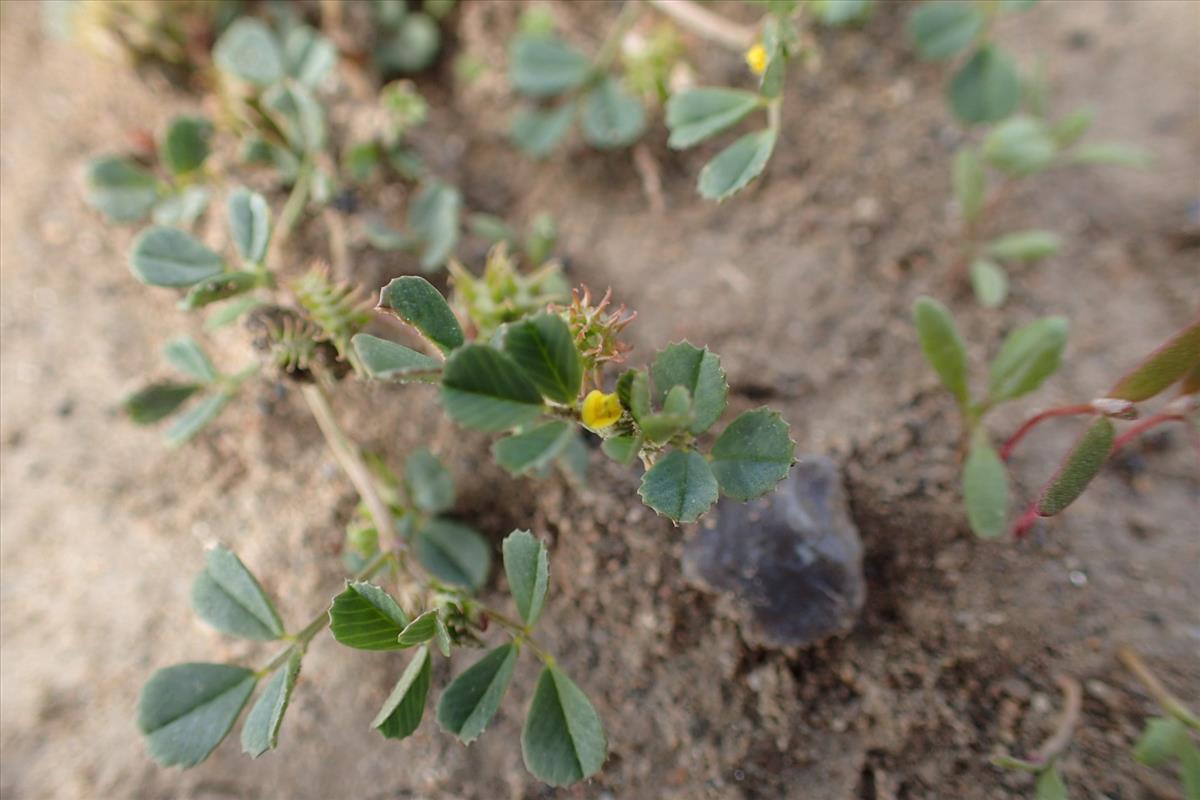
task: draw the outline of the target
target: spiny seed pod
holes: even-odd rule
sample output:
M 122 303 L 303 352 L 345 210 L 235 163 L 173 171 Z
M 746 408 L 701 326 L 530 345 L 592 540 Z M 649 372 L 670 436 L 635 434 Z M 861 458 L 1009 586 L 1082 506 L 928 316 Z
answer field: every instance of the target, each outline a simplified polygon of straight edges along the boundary
M 300 279 L 292 287 L 298 301 L 323 333 L 319 338 L 328 340 L 336 349 L 338 355 L 345 358 L 349 350 L 350 339 L 366 325 L 370 318 L 371 304 L 357 286 L 334 281 L 330 277 L 327 265 L 317 263 Z
M 319 368 L 322 373 L 339 380 L 347 374 L 350 368 L 347 363 L 339 359 L 335 347 L 325 339 L 322 330 L 293 310 L 278 306 L 264 306 L 254 310 L 247 315 L 244 326 L 253 335 L 252 346 L 263 355 L 265 363 L 284 377 L 304 383 L 314 382 L 313 368 Z

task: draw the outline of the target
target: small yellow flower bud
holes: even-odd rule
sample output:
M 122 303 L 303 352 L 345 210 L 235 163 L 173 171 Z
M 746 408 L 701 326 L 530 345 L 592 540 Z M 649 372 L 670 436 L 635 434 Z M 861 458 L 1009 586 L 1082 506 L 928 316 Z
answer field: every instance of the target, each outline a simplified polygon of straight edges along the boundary
M 598 390 L 592 390 L 584 399 L 581 412 L 582 423 L 593 430 L 598 430 L 609 427 L 618 421 L 622 413 L 622 407 L 616 394 L 606 394 Z
M 761 43 L 757 43 L 748 50 L 745 55 L 745 61 L 752 72 L 757 75 L 762 75 L 766 70 L 768 62 L 768 56 L 765 48 Z

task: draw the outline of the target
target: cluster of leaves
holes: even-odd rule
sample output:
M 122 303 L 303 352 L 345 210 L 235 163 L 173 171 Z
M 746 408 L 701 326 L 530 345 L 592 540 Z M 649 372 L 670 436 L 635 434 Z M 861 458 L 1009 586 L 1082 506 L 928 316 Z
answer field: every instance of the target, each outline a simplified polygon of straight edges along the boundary
M 527 712 L 521 740 L 525 764 L 534 776 L 552 785 L 567 785 L 597 773 L 607 756 L 607 740 L 600 718 L 584 693 L 534 640 L 532 633 L 541 616 L 549 584 L 549 558 L 544 544 L 526 531 L 515 531 L 504 540 L 503 555 L 509 590 L 520 616 L 519 623 L 480 604 L 462 586 L 447 586 L 434 577 L 425 582 L 415 613 L 408 613 L 382 586 L 368 581 L 375 575 L 407 572 L 403 552 L 377 553 L 331 602 L 329 609 L 295 634 L 287 632 L 280 615 L 256 578 L 233 552 L 219 545 L 208 552 L 206 567 L 193 584 L 192 605 L 198 616 L 218 631 L 245 639 L 289 643 L 260 670 L 230 664 L 193 662 L 158 669 L 144 687 L 139 701 L 138 724 L 153 757 L 164 765 L 192 766 L 205 760 L 233 728 L 260 681 L 267 681 L 247 716 L 241 732 L 242 751 L 255 758 L 277 746 L 283 720 L 299 678 L 303 659 L 311 639 L 328 625 L 335 640 L 349 648 L 378 652 L 409 650 L 413 654 L 370 726 L 386 738 L 405 739 L 420 727 L 431 686 L 435 651 L 449 659 L 457 648 L 477 646 L 490 618 L 499 622 L 512 641 L 492 649 L 448 684 L 440 696 L 435 713 L 440 727 L 468 744 L 484 731 L 498 711 L 522 650 L 531 651 L 544 664 Z M 429 486 L 417 481 L 438 506 L 446 497 L 441 475 Z
M 450 261 L 449 268 L 453 288 L 452 303 L 460 319 L 467 321 L 473 329 L 472 333 L 477 339 L 490 339 L 501 326 L 535 314 L 553 304 L 565 303 L 569 296 L 569 288 L 559 263 L 543 258 L 553 245 L 546 239 L 553 229 L 546 226 L 547 216 L 533 222 L 524 246 L 525 254 L 530 263 L 542 265 L 527 273 L 520 272 L 508 252 L 515 235 L 508 227 L 492 229 L 492 234 L 501 237 L 488 253 L 483 274 L 477 277 L 457 261 Z M 476 215 L 472 222 L 478 222 L 481 215 Z
M 1200 387 L 1200 321 L 1194 322 L 1162 345 L 1100 397 L 1088 403 L 1048 410 L 1029 420 L 999 452 L 982 423 L 984 416 L 998 405 L 1032 392 L 1057 370 L 1067 341 L 1068 325 L 1063 317 L 1045 317 L 1010 332 L 989 367 L 988 390 L 977 400 L 970 391 L 968 359 L 963 341 L 948 310 L 934 299 L 923 297 L 914 304 L 913 314 L 923 354 L 958 402 L 969 443 L 961 482 L 970 527 L 978 536 L 991 539 L 1009 530 L 1010 480 L 1005 463 L 1018 441 L 1042 420 L 1058 416 L 1083 415 L 1093 419 L 1033 504 L 1017 522 L 1014 533 L 1023 534 L 1036 518 L 1056 516 L 1079 497 L 1113 451 L 1128 439 L 1117 437 L 1113 419 L 1135 419 L 1140 412 L 1136 404 L 1154 398 L 1177 384 L 1180 396 L 1161 412 L 1137 424 L 1124 436 L 1135 435 L 1154 425 L 1174 421 L 1196 424 L 1188 417 L 1196 410 Z
M 452 11 L 456 0 L 424 0 L 421 10 L 410 9 L 403 0 L 379 0 L 369 4 L 374 40 L 370 55 L 376 71 L 386 77 L 418 73 L 430 67 L 436 59 L 441 47 L 441 33 L 438 22 Z
M 1011 117 L 991 128 L 979 146 L 965 145 L 956 154 L 953 169 L 953 188 L 964 223 L 964 259 L 969 265 L 971 283 L 978 301 L 986 307 L 1000 306 L 1008 295 L 1009 277 L 1002 266 L 1003 262 L 1033 262 L 1055 254 L 1060 246 L 1060 238 L 1050 230 L 1038 229 L 1016 231 L 981 241 L 978 232 L 986 222 L 987 212 L 1000 192 L 1009 189 L 1017 181 L 1057 167 L 1094 164 L 1112 164 L 1139 167 L 1149 163 L 1149 156 L 1139 148 L 1119 143 L 1089 143 L 1080 141 L 1092 123 L 1092 114 L 1080 110 L 1053 123 L 1040 116 L 1022 114 Z M 998 183 L 1000 191 L 992 191 Z M 989 176 L 989 167 L 996 175 Z
M 707 457 L 698 450 L 697 439 L 716 423 L 726 408 L 728 387 L 716 355 L 682 341 L 659 352 L 651 368 L 624 371 L 617 381 L 614 395 L 605 395 L 596 388 L 584 398 L 584 377 L 590 367 L 577 342 L 579 338 L 561 314 L 545 312 L 501 325 L 487 341 L 468 341 L 449 304 L 435 288 L 418 276 L 394 279 L 381 293 L 380 307 L 415 328 L 445 361 L 366 334 L 355 336 L 354 345 L 367 373 L 379 379 L 438 383 L 445 413 L 463 426 L 486 432 L 512 432 L 492 447 L 497 463 L 515 475 L 539 472 L 561 456 L 582 424 L 603 438 L 603 451 L 617 462 L 628 463 L 638 456 L 647 467 L 639 492 L 647 505 L 676 522 L 694 522 L 716 501 L 719 491 L 744 501 L 766 493 L 785 476 L 795 453 L 786 423 L 779 415 L 764 408 L 743 413 L 720 434 Z
M 156 224 L 189 226 L 206 210 L 211 192 L 206 185 L 205 163 L 209 156 L 213 125 L 201 117 L 181 116 L 171 120 L 156 146 L 141 154 L 100 156 L 90 161 L 87 168 L 85 197 L 89 204 L 117 223 L 140 222 L 151 216 Z

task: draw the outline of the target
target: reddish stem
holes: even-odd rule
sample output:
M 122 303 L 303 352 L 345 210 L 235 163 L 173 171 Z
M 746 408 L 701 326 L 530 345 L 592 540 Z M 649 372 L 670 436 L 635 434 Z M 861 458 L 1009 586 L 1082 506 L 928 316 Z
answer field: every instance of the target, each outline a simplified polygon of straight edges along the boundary
M 1145 432 L 1166 422 L 1174 421 L 1187 422 L 1187 417 L 1177 414 L 1166 412 L 1149 417 L 1132 426 L 1115 439 L 1113 446 L 1114 452 L 1127 444 Z
M 1090 404 L 1078 404 L 1049 409 L 1034 416 L 1025 422 L 1004 444 L 999 453 L 1001 459 L 1007 462 L 1016 446 L 1030 431 L 1044 420 L 1057 417 L 1087 414 L 1095 414 L 1097 410 Z
M 1035 501 L 1027 509 L 1017 521 L 1013 528 L 1013 536 L 1017 539 L 1022 539 L 1029 531 L 1038 518 L 1041 516 L 1038 511 L 1039 502 Z

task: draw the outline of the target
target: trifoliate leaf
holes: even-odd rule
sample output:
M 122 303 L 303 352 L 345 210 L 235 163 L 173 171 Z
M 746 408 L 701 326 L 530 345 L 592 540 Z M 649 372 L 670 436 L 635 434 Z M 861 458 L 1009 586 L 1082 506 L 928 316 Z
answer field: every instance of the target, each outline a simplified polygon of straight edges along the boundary
M 443 692 L 439 700 L 437 711 L 438 722 L 446 731 L 455 735 L 464 743 L 470 743 L 484 731 L 497 711 L 510 682 L 518 651 L 511 643 L 496 648 L 455 678 Z
M 965 408 L 969 402 L 969 391 L 967 383 L 968 368 L 965 347 L 950 312 L 939 302 L 928 297 L 921 297 L 914 303 L 913 316 L 921 347 L 926 359 L 938 374 L 943 384 L 956 398 L 960 406 Z
M 714 200 L 724 200 L 743 188 L 763 171 L 773 151 L 777 137 L 776 131 L 769 128 L 745 135 L 723 150 L 701 170 L 698 183 L 698 190 L 703 197 Z
M 482 344 L 469 344 L 453 352 L 445 364 L 442 383 L 442 402 L 449 416 L 464 426 L 487 432 L 497 432 L 532 423 L 543 411 L 542 395 L 513 359 L 506 354 Z
M 231 665 L 208 663 L 184 663 L 158 670 L 143 687 L 138 706 L 138 726 L 146 740 L 151 757 L 163 765 L 189 767 L 204 761 L 229 732 L 256 685 L 257 679 L 252 671 Z
M 675 450 L 662 457 L 642 478 L 639 494 L 647 506 L 677 522 L 693 522 L 708 510 L 718 497 L 718 483 L 707 461 L 698 452 Z
M 542 313 L 508 326 L 504 344 L 505 351 L 546 398 L 562 404 L 574 404 L 579 394 L 583 373 L 582 359 L 566 322 L 558 314 Z
M 981 428 L 977 428 L 972 438 L 970 450 L 963 469 L 962 482 L 964 499 L 971 528 L 976 535 L 982 538 L 995 538 L 1004 533 L 1007 527 L 1009 492 L 1009 482 L 1007 470 L 994 448 L 986 432 Z
M 743 412 L 719 436 L 711 450 L 711 469 L 723 493 L 733 498 L 745 501 L 765 494 L 787 475 L 793 461 L 795 446 L 789 435 L 789 427 L 779 414 L 764 408 Z
M 275 608 L 254 576 L 233 552 L 221 545 L 208 550 L 205 570 L 197 576 L 192 589 L 192 605 L 197 615 L 218 630 L 236 636 L 258 640 L 275 640 L 284 636 L 284 627 Z
M 443 581 L 477 590 L 486 582 L 490 568 L 491 550 L 486 540 L 470 527 L 446 519 L 435 518 L 415 535 L 415 548 L 417 557 L 426 570 Z
M 1005 340 L 999 352 L 991 364 L 989 379 L 989 398 L 993 404 L 1013 399 L 1035 390 L 1058 369 L 1067 340 L 1069 328 L 1067 320 L 1062 317 L 1054 316 L 1040 319 L 1012 332 Z
M 169 287 L 185 287 L 215 276 L 222 272 L 224 267 L 220 256 L 187 233 L 174 227 L 152 226 L 144 231 L 135 239 L 130 258 L 130 265 L 135 277 L 147 285 Z
M 279 731 L 299 674 L 303 653 L 296 649 L 285 664 L 279 667 L 251 709 L 242 728 L 241 743 L 243 752 L 254 758 L 277 746 Z
M 530 627 L 534 626 L 540 617 L 548 588 L 549 574 L 549 557 L 544 543 L 528 531 L 514 530 L 502 543 L 505 570 L 512 596 L 522 619 Z
M 331 633 L 338 642 L 352 648 L 376 651 L 402 649 L 397 639 L 409 622 L 408 618 L 393 598 L 382 588 L 366 582 L 348 582 L 345 590 L 333 599 L 329 612 Z
M 431 682 L 431 660 L 428 646 L 421 646 L 416 650 L 397 683 L 370 725 L 387 738 L 403 739 L 415 732 L 422 719 Z
M 684 89 L 672 95 L 666 105 L 666 124 L 670 131 L 669 146 L 676 149 L 688 148 L 734 125 L 763 104 L 762 98 L 756 93 L 720 87 L 698 87 Z
M 442 295 L 426 279 L 416 276 L 404 276 L 393 280 L 382 290 L 379 308 L 393 313 L 404 322 L 414 327 L 427 339 L 446 354 L 463 345 L 464 335 L 457 319 Z
M 564 786 L 587 778 L 599 771 L 607 757 L 607 739 L 599 716 L 583 691 L 557 667 L 547 666 L 541 673 L 526 718 L 522 734 L 522 752 L 526 767 L 536 778 L 554 786 Z

